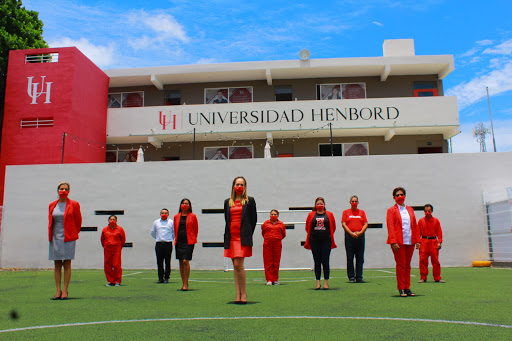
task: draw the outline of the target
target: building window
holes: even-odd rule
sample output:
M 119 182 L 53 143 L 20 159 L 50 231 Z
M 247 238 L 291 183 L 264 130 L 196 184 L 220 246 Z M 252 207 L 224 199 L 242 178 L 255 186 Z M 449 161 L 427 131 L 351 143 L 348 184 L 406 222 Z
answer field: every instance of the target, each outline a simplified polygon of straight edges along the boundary
M 333 143 L 333 156 L 352 156 L 369 155 L 368 148 L 368 143 L 364 142 L 362 143 L 345 143 L 337 144 Z M 331 156 L 331 144 L 319 144 L 319 156 Z
M 116 93 L 112 93 L 108 95 L 108 108 L 116 108 L 139 107 L 144 107 L 144 91 L 139 92 L 130 92 Z
M 204 160 L 217 160 L 240 159 L 248 159 L 253 158 L 253 145 L 249 146 L 244 146 L 236 147 L 232 146 L 226 147 L 204 147 Z
M 138 151 L 136 150 L 107 150 L 106 153 L 106 162 L 136 162 L 137 158 L 137 155 Z
M 353 99 L 362 99 L 366 98 L 366 88 L 365 83 L 335 83 L 331 84 L 317 84 L 317 99 L 322 100 L 330 100 Z
M 238 87 L 236 88 L 209 88 L 205 89 L 205 104 L 211 104 L 234 103 L 245 103 L 253 101 L 253 87 Z
M 39 54 L 25 55 L 25 63 L 51 63 L 58 62 L 59 53 L 48 53 L 46 54 Z
M 180 90 L 167 90 L 169 91 L 165 91 L 164 95 L 165 105 L 181 105 L 181 94 Z
M 274 88 L 275 96 L 275 101 L 292 101 L 292 89 L 291 85 L 283 85 L 279 86 L 275 86 Z
M 438 96 L 437 82 L 433 81 L 417 81 L 413 82 L 413 96 L 416 97 L 423 97 Z
M 20 121 L 20 128 L 36 128 L 49 127 L 53 127 L 54 121 L 53 117 L 44 117 L 42 118 L 22 118 Z

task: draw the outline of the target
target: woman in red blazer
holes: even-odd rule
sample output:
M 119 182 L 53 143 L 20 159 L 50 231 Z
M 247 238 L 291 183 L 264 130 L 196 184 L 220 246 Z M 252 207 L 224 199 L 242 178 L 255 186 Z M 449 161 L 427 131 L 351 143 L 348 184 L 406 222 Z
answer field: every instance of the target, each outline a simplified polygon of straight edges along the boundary
M 187 291 L 189 285 L 188 281 L 190 273 L 190 265 L 189 261 L 192 260 L 192 256 L 195 244 L 197 243 L 198 227 L 198 223 L 196 215 L 192 211 L 192 205 L 190 200 L 186 198 L 181 200 L 180 205 L 179 213 L 174 216 L 174 228 L 176 257 L 179 261 L 180 269 L 180 273 L 183 283 L 181 291 Z
M 52 300 L 64 300 L 68 298 L 68 289 L 71 276 L 71 260 L 74 259 L 75 251 L 75 242 L 78 238 L 82 222 L 82 218 L 79 203 L 68 198 L 70 188 L 70 184 L 66 182 L 62 182 L 58 186 L 59 199 L 49 204 L 49 222 L 48 226 L 49 240 L 49 260 L 53 260 L 55 265 L 54 272 L 57 292 Z M 64 267 L 64 289 L 61 288 L 62 267 Z
M 411 260 L 414 252 L 414 247 L 419 248 L 420 235 L 413 208 L 404 204 L 406 192 L 403 187 L 398 187 L 393 190 L 393 197 L 396 204 L 388 209 L 386 218 L 388 233 L 387 244 L 390 244 L 396 263 L 396 269 L 397 287 L 401 297 L 414 296 L 416 295 L 410 291 L 410 286 Z
M 334 233 L 336 229 L 336 221 L 332 212 L 325 210 L 325 201 L 322 197 L 315 198 L 315 206 L 312 212 L 309 213 L 305 225 L 307 236 L 304 248 L 311 250 L 314 258 L 314 267 L 316 279 L 316 286 L 315 290 L 319 290 L 321 286 L 320 280 L 322 267 L 323 267 L 324 277 L 324 284 L 323 289 L 327 290 L 329 287 L 328 283 L 330 272 L 330 253 L 332 249 L 337 247 L 334 240 Z

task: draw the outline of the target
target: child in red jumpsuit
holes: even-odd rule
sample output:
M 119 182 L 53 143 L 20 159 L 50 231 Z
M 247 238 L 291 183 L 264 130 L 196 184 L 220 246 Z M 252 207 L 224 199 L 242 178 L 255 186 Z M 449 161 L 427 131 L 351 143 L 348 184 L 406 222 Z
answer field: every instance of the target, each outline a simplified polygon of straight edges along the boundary
M 125 243 L 126 239 L 125 233 L 123 228 L 117 225 L 117 218 L 114 214 L 109 217 L 109 225 L 103 228 L 101 236 L 101 243 L 104 249 L 104 270 L 107 280 L 106 286 L 120 286 L 122 278 L 121 257 L 121 251 Z
M 282 246 L 281 240 L 286 237 L 286 232 L 284 223 L 278 220 L 279 212 L 273 208 L 270 213 L 270 220 L 265 221 L 262 225 L 262 234 L 264 239 L 263 250 L 263 256 L 266 280 L 268 285 L 279 285 L 278 278 L 279 268 L 281 256 Z
M 422 283 L 427 281 L 428 269 L 428 259 L 430 256 L 433 269 L 433 277 L 435 282 L 442 283 L 446 283 L 441 277 L 441 269 L 439 259 L 439 251 L 443 242 L 441 225 L 438 219 L 432 216 L 433 206 L 427 203 L 424 208 L 425 217 L 420 219 L 418 223 L 421 237 L 421 244 L 419 253 L 420 259 L 419 265 L 421 278 L 418 283 Z

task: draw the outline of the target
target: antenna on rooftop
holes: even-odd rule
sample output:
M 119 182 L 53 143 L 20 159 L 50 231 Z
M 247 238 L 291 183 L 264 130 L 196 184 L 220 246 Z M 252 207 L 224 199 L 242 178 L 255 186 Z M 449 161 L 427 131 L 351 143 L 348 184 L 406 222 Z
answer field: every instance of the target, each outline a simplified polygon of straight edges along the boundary
M 487 127 L 481 122 L 480 121 L 473 129 L 473 135 L 480 144 L 480 152 L 487 152 L 485 140 L 485 135 L 490 133 Z

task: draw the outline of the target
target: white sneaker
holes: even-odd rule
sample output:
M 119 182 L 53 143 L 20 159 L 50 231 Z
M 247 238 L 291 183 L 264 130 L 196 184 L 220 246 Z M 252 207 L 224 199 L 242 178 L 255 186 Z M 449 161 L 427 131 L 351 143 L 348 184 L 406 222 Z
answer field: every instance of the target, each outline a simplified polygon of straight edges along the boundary
M 112 286 L 114 286 L 114 284 L 110 282 L 109 281 L 106 285 L 107 287 Z
M 279 285 L 281 284 L 277 281 L 273 282 L 273 285 Z
M 266 285 L 268 286 L 272 285 L 272 282 L 270 281 L 268 281 Z
M 116 282 L 115 285 L 116 286 L 120 286 L 120 283 Z

